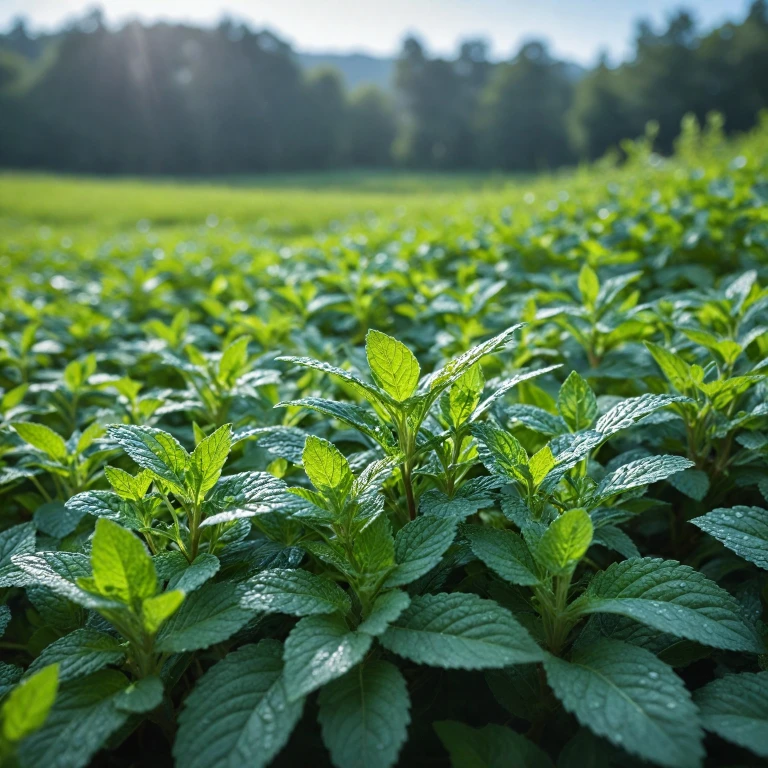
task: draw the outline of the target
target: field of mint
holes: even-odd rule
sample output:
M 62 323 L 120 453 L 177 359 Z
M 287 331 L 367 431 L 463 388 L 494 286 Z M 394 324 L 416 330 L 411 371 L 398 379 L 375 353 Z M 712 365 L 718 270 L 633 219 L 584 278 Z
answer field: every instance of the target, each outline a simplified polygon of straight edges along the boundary
M 460 768 L 623 766 L 753 766 L 768 757 L 768 120 L 750 135 L 731 142 L 689 124 L 673 158 L 660 159 L 645 140 L 630 146 L 626 166 L 588 168 L 471 211 L 419 208 L 418 217 L 386 214 L 291 237 L 219 216 L 174 226 L 87 224 L 4 224 L 0 238 L 0 763 L 24 767 L 143 766 L 190 768 L 332 765 L 341 768 L 448 765 Z M 321 192 L 307 191 L 306 211 Z

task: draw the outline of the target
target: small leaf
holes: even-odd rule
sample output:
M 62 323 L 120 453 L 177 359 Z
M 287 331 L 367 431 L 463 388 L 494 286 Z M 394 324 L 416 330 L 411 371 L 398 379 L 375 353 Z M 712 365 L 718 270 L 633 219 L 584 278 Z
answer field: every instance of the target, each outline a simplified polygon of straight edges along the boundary
M 426 573 L 439 563 L 443 555 L 456 537 L 457 519 L 434 517 L 417 517 L 398 531 L 394 544 L 396 567 L 388 576 L 384 586 L 388 588 L 409 584 Z
M 2 734 L 4 738 L 13 743 L 20 741 L 42 727 L 48 716 L 57 694 L 59 680 L 58 675 L 58 664 L 52 664 L 43 668 L 24 680 L 11 692 L 2 705 Z
M 184 601 L 185 593 L 179 590 L 165 592 L 144 600 L 141 607 L 142 625 L 147 634 L 152 635 L 156 634 L 160 628 L 178 609 Z
M 318 491 L 331 495 L 338 499 L 343 499 L 349 491 L 353 482 L 353 477 L 347 460 L 335 446 L 328 441 L 310 434 L 306 439 L 304 450 L 302 456 L 304 469 L 311 482 Z
M 407 593 L 399 590 L 393 590 L 379 594 L 374 602 L 369 614 L 360 624 L 357 629 L 370 635 L 376 637 L 382 634 L 391 623 L 395 621 L 410 604 L 410 598 Z
M 154 596 L 157 591 L 157 579 L 153 563 L 143 543 L 133 534 L 112 521 L 103 518 L 97 520 L 91 555 L 94 583 L 101 594 L 131 606 L 137 601 Z
M 598 409 L 595 395 L 586 380 L 581 377 L 577 372 L 573 371 L 569 375 L 561 387 L 558 396 L 558 410 L 570 428 L 574 432 L 589 428 L 596 417 Z
M 486 423 L 472 425 L 472 433 L 478 442 L 478 452 L 483 463 L 490 472 L 521 483 L 527 484 L 531 478 L 527 453 L 517 439 L 510 433 Z
M 221 475 L 222 469 L 230 452 L 232 440 L 232 431 L 231 424 L 226 424 L 218 429 L 198 444 L 190 457 L 190 469 L 192 477 L 192 484 L 195 489 L 197 500 L 202 500 L 207 492 L 215 485 Z
M 130 685 L 116 695 L 114 699 L 114 705 L 118 710 L 134 714 L 141 714 L 150 712 L 157 708 L 162 701 L 164 692 L 163 683 L 157 675 L 152 675 L 140 679 Z
M 412 352 L 403 344 L 390 336 L 375 330 L 369 330 L 366 336 L 366 353 L 369 366 L 374 380 L 380 387 L 397 401 L 402 402 L 408 399 L 414 392 L 420 376 L 420 367 Z
M 525 543 L 519 535 L 509 530 L 498 530 L 484 526 L 468 526 L 465 532 L 474 554 L 496 573 L 510 584 L 528 586 L 538 584 L 540 580 L 536 573 L 536 565 Z
M 62 437 L 45 425 L 29 422 L 13 422 L 12 425 L 21 438 L 31 446 L 46 453 L 52 459 L 61 464 L 66 464 L 68 457 L 68 452 L 65 441 Z
M 150 427 L 127 425 L 109 425 L 107 434 L 125 450 L 128 455 L 141 467 L 151 471 L 157 476 L 169 483 L 175 492 L 184 494 L 186 473 L 189 466 L 190 457 L 177 440 L 167 433 Z
M 560 574 L 573 570 L 581 559 L 586 553 L 592 541 L 594 530 L 592 520 L 586 511 L 582 509 L 572 509 L 557 517 L 549 526 L 540 539 L 535 551 L 536 559 L 552 573 Z
M 689 390 L 693 385 L 690 366 L 678 355 L 657 345 L 650 342 L 644 343 L 668 380 L 673 387 L 679 392 L 683 393 Z
M 586 262 L 581 269 L 578 278 L 578 287 L 583 303 L 588 307 L 593 307 L 597 298 L 600 288 L 599 280 L 597 274 Z

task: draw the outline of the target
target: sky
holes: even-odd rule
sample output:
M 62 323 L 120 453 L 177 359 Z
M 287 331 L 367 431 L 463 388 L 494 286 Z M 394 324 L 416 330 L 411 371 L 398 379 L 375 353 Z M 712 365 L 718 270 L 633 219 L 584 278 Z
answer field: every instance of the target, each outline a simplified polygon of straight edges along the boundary
M 680 5 L 692 11 L 701 25 L 708 28 L 729 19 L 742 19 L 751 3 L 747 0 L 276 0 L 107 0 L 101 3 L 110 24 L 138 17 L 146 21 L 159 19 L 213 24 L 225 13 L 258 28 L 269 28 L 302 52 L 361 52 L 382 55 L 395 55 L 406 33 L 416 33 L 432 53 L 446 54 L 455 51 L 458 41 L 469 37 L 482 37 L 490 42 L 494 56 L 509 56 L 528 38 L 548 39 L 554 53 L 586 65 L 593 62 L 601 50 L 607 51 L 613 60 L 624 58 L 631 53 L 635 20 L 643 17 L 659 25 Z M 16 15 L 26 16 L 34 29 L 50 29 L 93 6 L 93 0 L 0 0 L 0 28 L 6 28 Z

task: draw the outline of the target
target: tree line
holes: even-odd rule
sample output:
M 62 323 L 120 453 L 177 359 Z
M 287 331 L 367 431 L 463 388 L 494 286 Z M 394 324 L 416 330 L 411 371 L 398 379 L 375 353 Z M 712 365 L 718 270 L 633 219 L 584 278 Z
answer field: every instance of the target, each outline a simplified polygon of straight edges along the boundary
M 0 40 L 0 166 L 96 173 L 218 174 L 338 168 L 399 166 L 420 169 L 495 169 L 520 172 L 547 169 L 600 157 L 623 140 L 642 134 L 647 121 L 657 121 L 656 149 L 669 152 L 686 114 L 702 122 L 711 110 L 723 114 L 727 132 L 747 130 L 768 103 L 768 1 L 755 0 L 744 20 L 701 33 L 689 12 L 678 11 L 659 32 L 646 23 L 638 24 L 633 57 L 614 68 L 604 58 L 588 71 L 554 58 L 543 42 L 527 42 L 509 61 L 491 61 L 487 44 L 478 40 L 465 41 L 452 58 L 431 57 L 417 38 L 406 39 L 396 64 L 393 87 L 389 92 L 370 86 L 347 91 L 334 70 L 302 71 L 289 45 L 271 33 L 226 20 L 214 28 L 162 23 L 147 25 L 135 22 L 110 30 L 97 12 L 57 33 L 35 38 L 20 23 Z

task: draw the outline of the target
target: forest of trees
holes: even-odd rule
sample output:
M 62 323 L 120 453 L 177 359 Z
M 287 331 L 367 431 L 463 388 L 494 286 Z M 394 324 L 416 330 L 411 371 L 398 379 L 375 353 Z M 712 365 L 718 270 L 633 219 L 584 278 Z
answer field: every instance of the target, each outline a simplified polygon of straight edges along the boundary
M 756 0 L 744 20 L 702 34 L 689 14 L 680 10 L 660 33 L 645 23 L 638 24 L 634 56 L 620 66 L 610 67 L 604 60 L 587 72 L 552 57 L 544 43 L 528 42 L 509 61 L 491 61 L 486 43 L 474 40 L 463 43 L 454 58 L 432 58 L 417 39 L 406 39 L 396 64 L 394 82 L 388 91 L 370 85 L 347 92 L 338 73 L 331 69 L 303 72 L 289 46 L 271 34 L 226 20 L 213 29 L 179 25 L 130 23 L 117 30 L 107 28 L 98 12 L 55 34 L 34 38 L 21 22 L 0 39 L 0 166 L 96 173 L 216 174 L 381 166 L 449 170 L 458 169 L 540 170 L 597 158 L 624 139 L 641 135 L 648 120 L 658 120 L 657 150 L 669 151 L 686 113 L 703 120 L 712 109 L 723 114 L 727 132 L 751 128 L 759 111 L 768 107 L 768 1 Z

